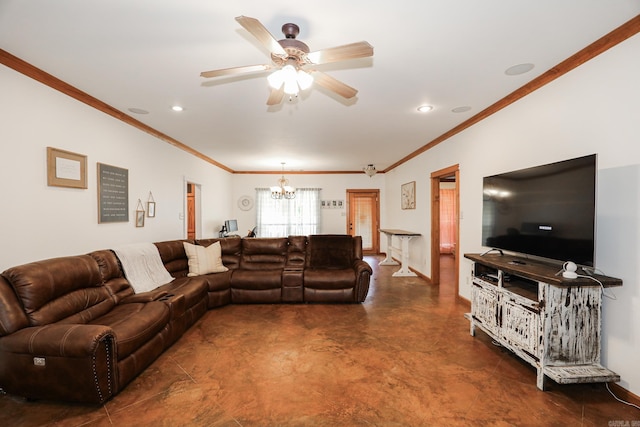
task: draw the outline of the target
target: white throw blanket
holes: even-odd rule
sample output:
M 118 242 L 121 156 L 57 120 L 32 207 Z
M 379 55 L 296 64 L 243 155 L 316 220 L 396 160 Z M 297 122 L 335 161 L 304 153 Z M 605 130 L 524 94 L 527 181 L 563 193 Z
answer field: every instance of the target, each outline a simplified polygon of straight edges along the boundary
M 153 243 L 128 244 L 114 249 L 122 265 L 126 277 L 137 294 L 138 293 L 149 291 L 174 280 L 164 266 L 157 248 Z

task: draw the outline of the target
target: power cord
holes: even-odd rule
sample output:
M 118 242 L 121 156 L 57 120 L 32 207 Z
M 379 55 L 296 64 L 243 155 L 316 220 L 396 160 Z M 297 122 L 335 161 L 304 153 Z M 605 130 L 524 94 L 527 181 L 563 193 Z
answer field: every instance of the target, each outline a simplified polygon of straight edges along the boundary
M 614 293 L 607 293 L 604 286 L 602 282 L 592 276 L 598 272 L 603 275 L 605 275 L 601 271 L 595 268 L 591 268 L 581 267 L 586 274 L 587 275 L 576 274 L 575 277 L 578 278 L 586 278 L 594 281 L 598 283 L 601 288 L 601 292 L 603 296 L 612 300 L 618 300 Z M 556 276 L 560 275 L 566 271 L 565 266 L 555 274 Z
M 626 401 L 617 397 L 612 391 L 610 388 L 608 383 L 605 383 L 605 386 L 607 390 L 614 398 L 616 400 L 622 403 L 640 410 L 640 406 L 637 405 Z
M 577 275 L 577 277 L 586 278 L 590 279 L 596 282 L 600 285 L 602 294 L 605 297 L 613 300 L 617 300 L 617 298 L 612 292 L 611 294 L 607 293 L 604 286 L 601 281 L 600 281 L 594 277 L 587 275 Z

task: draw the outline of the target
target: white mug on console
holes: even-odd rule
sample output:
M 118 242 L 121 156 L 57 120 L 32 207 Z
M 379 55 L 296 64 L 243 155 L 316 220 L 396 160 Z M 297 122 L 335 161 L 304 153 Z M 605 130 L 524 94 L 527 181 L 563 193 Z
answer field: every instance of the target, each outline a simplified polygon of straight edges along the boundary
M 564 278 L 575 279 L 578 277 L 577 272 L 576 274 L 577 269 L 577 265 L 574 262 L 568 261 L 563 264 L 563 271 L 562 275 Z

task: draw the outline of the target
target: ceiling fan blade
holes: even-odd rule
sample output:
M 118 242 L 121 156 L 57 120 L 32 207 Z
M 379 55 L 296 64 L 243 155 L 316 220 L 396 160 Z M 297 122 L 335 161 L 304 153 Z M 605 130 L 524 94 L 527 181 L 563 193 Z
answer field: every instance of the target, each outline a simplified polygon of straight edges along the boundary
M 271 89 L 271 92 L 267 101 L 267 105 L 271 106 L 272 105 L 276 105 L 280 104 L 284 96 L 284 85 L 283 85 L 278 89 Z
M 257 19 L 244 16 L 240 16 L 235 18 L 237 22 L 253 35 L 256 39 L 272 53 L 280 55 L 287 55 L 287 54 L 283 47 L 279 44 L 277 40 Z
M 357 90 L 349 86 L 334 78 L 327 74 L 315 70 L 311 72 L 313 72 L 314 82 L 327 89 L 332 91 L 341 96 L 348 99 L 353 97 L 357 94 Z
M 268 65 L 252 65 L 250 66 L 245 66 L 214 70 L 203 72 L 200 73 L 200 76 L 206 78 L 218 77 L 228 75 L 232 75 L 244 73 L 255 72 L 268 70 L 272 67 Z
M 365 41 L 349 44 L 312 52 L 306 55 L 307 59 L 314 64 L 321 64 L 334 62 L 351 59 L 373 56 L 373 47 Z

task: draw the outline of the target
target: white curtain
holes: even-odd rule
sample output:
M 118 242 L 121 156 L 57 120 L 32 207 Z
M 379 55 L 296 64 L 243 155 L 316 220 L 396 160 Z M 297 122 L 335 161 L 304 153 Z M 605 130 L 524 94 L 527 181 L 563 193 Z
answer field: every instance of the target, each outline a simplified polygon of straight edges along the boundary
M 446 189 L 440 188 L 440 253 L 451 253 L 455 254 L 457 220 L 456 214 L 457 210 L 456 205 L 456 194 L 455 189 Z
M 297 188 L 295 199 L 272 199 L 270 188 L 256 188 L 256 231 L 257 237 L 285 237 L 291 235 L 308 235 L 321 233 L 320 214 L 320 188 Z

